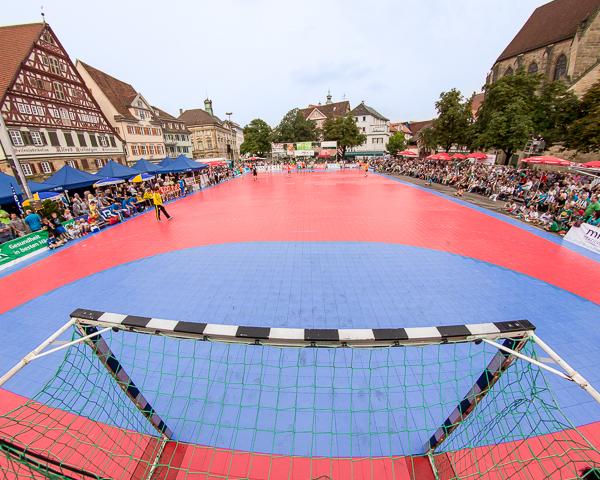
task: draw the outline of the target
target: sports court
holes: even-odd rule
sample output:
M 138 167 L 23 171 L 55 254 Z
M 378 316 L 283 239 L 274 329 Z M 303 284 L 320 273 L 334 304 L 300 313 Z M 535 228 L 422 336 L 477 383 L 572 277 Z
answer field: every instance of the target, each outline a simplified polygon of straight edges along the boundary
M 254 327 L 273 329 L 304 329 L 304 335 L 342 337 L 341 330 L 368 336 L 392 329 L 411 329 L 407 335 L 442 336 L 451 331 L 431 327 L 510 323 L 525 320 L 534 325 L 536 333 L 594 386 L 600 386 L 600 287 L 600 258 L 555 236 L 463 202 L 386 176 L 343 170 L 239 177 L 168 205 L 174 221 L 157 223 L 151 212 L 0 274 L 0 327 L 3 334 L 0 368 L 2 374 L 64 324 L 75 310 L 120 314 L 117 324 L 129 314 L 132 328 L 177 329 L 177 322 Z M 41 470 L 51 464 L 59 478 L 250 478 L 255 479 L 434 478 L 423 448 L 483 372 L 497 351 L 492 345 L 460 342 L 426 347 L 350 348 L 289 348 L 221 342 L 189 340 L 116 329 L 102 334 L 116 358 L 176 440 L 159 445 L 155 429 L 130 401 L 85 342 L 30 363 L 0 390 L 0 413 L 17 412 L 0 418 L 0 430 L 30 446 Z M 461 460 L 436 461 L 439 478 L 577 478 L 577 468 L 599 463 L 600 405 L 577 385 L 524 362 L 508 367 L 469 417 L 450 433 L 446 444 Z M 15 470 L 16 462 L 6 478 L 42 478 L 42 474 Z M 543 354 L 538 360 L 556 368 Z

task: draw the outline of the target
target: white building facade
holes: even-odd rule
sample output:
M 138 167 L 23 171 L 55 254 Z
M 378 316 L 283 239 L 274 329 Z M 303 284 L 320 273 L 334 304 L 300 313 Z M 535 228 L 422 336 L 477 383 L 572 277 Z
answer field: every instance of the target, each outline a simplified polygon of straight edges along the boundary
M 355 157 L 366 156 L 384 156 L 390 136 L 390 121 L 374 109 L 362 102 L 350 112 L 353 117 L 361 133 L 366 136 L 366 141 L 361 145 L 353 148 L 346 154 Z

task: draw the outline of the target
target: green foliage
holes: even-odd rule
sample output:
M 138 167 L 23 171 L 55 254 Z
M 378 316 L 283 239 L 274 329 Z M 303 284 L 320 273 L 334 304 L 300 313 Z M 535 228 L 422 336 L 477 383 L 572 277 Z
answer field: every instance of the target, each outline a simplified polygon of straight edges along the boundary
M 338 147 L 342 149 L 342 156 L 344 156 L 347 148 L 358 146 L 362 144 L 366 141 L 366 136 L 361 133 L 354 119 L 351 115 L 346 115 L 348 116 L 328 119 L 324 122 L 323 129 L 323 138 L 327 141 L 337 141 Z
M 577 118 L 579 107 L 579 101 L 573 92 L 568 88 L 567 84 L 561 81 L 544 83 L 541 87 L 536 98 L 534 117 L 535 133 L 543 136 L 547 144 L 552 144 L 565 141 L 568 133 L 568 126 Z
M 318 140 L 319 133 L 314 121 L 306 119 L 297 108 L 296 108 L 289 111 L 283 118 L 273 132 L 273 138 L 275 142 L 293 142 L 314 141 Z
M 390 138 L 387 145 L 387 150 L 391 155 L 395 155 L 406 148 L 406 141 L 404 133 L 400 132 L 396 132 Z
M 454 145 L 463 146 L 467 144 L 468 138 L 468 129 L 472 122 L 471 101 L 466 101 L 460 91 L 453 89 L 448 92 L 443 92 L 435 105 L 438 112 L 438 116 L 434 121 L 432 126 L 433 130 L 433 135 L 436 144 L 442 147 L 447 151 Z
M 484 148 L 496 148 L 502 150 L 509 160 L 512 153 L 523 147 L 536 131 L 535 116 L 539 109 L 537 103 L 537 93 L 540 83 L 540 76 L 521 73 L 505 76 L 493 84 L 486 86 L 486 94 L 484 102 L 478 113 L 478 118 L 473 131 L 476 136 L 474 144 Z
M 436 135 L 436 133 L 431 126 L 422 129 L 418 134 L 419 138 L 419 145 L 425 149 L 430 151 L 436 149 L 438 145 Z
M 272 129 L 266 122 L 258 118 L 252 120 L 248 125 L 244 127 L 244 141 L 240 147 L 240 152 L 243 154 L 256 154 L 261 156 L 270 152 L 271 150 L 271 145 Z
M 567 146 L 578 150 L 584 152 L 596 151 L 600 150 L 600 80 L 583 96 L 580 105 L 578 119 L 571 124 L 568 131 L 567 140 Z
M 62 207 L 62 203 L 52 200 L 45 200 L 41 202 L 41 208 L 36 212 L 41 216 L 50 219 L 52 214 L 52 213 L 56 213 L 61 221 L 64 220 L 63 216 L 63 212 L 61 208 Z

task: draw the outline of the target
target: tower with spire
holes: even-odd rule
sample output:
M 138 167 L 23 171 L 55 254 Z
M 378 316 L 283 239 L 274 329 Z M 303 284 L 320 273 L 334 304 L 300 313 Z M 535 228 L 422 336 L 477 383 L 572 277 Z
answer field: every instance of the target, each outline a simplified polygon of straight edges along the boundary
M 330 90 L 331 89 L 328 89 L 328 93 L 326 97 L 326 104 L 331 104 L 332 102 L 332 96 Z

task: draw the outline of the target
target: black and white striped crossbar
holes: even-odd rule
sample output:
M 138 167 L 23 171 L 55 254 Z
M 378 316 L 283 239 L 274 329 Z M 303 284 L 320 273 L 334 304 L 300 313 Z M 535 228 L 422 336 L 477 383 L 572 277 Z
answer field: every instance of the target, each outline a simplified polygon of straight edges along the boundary
M 113 328 L 121 330 L 175 337 L 248 344 L 264 344 L 303 347 L 316 346 L 339 347 L 367 347 L 454 343 L 472 341 L 480 339 L 496 339 L 525 337 L 535 330 L 535 326 L 527 320 L 431 327 L 358 329 L 313 329 L 242 326 L 170 320 L 81 309 L 77 309 L 70 315 L 78 324 Z

